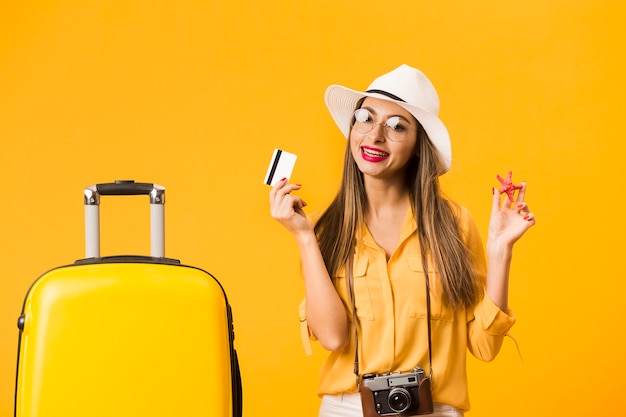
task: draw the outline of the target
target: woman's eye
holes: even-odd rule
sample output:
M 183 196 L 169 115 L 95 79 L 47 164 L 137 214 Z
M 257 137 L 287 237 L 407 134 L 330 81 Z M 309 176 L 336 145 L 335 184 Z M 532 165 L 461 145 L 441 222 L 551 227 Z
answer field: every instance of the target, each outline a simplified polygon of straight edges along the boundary
M 363 123 L 370 122 L 372 121 L 371 115 L 368 110 L 363 109 L 361 109 L 356 111 L 354 115 L 355 117 L 355 121 Z
M 401 121 L 400 117 L 392 117 L 387 120 L 385 124 L 391 129 L 394 131 L 401 132 L 405 131 L 408 129 L 405 125 L 401 123 Z

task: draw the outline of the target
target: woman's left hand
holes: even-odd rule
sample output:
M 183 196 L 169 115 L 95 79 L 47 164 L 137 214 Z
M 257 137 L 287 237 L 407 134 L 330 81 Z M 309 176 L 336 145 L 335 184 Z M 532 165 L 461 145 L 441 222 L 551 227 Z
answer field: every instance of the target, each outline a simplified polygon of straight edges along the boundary
M 526 192 L 526 183 L 521 183 L 522 187 L 519 191 L 515 203 L 511 203 L 506 193 L 503 200 L 498 189 L 494 189 L 491 214 L 488 232 L 488 244 L 510 248 L 518 241 L 527 230 L 535 224 L 535 217 L 524 200 Z

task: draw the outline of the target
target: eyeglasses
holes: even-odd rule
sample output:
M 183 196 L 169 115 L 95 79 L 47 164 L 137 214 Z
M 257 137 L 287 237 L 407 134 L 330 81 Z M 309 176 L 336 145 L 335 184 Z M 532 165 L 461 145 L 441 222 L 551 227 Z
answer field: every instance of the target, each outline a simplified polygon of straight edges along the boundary
M 409 132 L 413 130 L 406 119 L 399 116 L 393 116 L 389 118 L 383 123 L 375 121 L 370 111 L 362 108 L 355 110 L 353 117 L 353 123 L 352 130 L 360 134 L 365 134 L 371 131 L 378 125 L 383 126 L 385 137 L 392 141 L 401 141 L 407 138 Z

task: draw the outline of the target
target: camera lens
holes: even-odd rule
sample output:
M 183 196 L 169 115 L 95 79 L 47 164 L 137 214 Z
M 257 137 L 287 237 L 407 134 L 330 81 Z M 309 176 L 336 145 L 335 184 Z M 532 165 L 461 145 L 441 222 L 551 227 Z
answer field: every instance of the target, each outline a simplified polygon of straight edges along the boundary
M 391 390 L 388 396 L 388 404 L 392 411 L 399 413 L 406 411 L 410 407 L 411 403 L 411 398 L 410 394 L 406 389 L 398 387 Z

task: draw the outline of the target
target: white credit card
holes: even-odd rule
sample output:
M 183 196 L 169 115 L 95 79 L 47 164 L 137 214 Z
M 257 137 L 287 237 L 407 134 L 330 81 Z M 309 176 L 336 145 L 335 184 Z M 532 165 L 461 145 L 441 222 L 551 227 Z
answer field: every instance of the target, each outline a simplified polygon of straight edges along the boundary
M 297 155 L 279 149 L 275 149 L 272 156 L 265 178 L 264 183 L 273 186 L 278 182 L 284 178 L 290 178 L 295 165 Z

